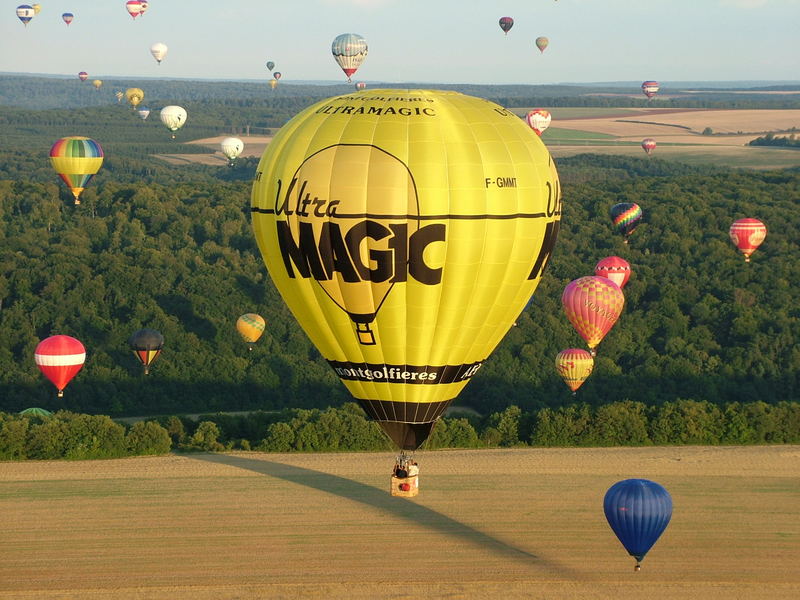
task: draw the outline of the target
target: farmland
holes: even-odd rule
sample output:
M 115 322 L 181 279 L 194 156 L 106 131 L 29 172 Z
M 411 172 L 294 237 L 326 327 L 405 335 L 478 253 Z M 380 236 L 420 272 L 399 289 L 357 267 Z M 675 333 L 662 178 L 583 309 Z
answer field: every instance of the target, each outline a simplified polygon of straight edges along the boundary
M 4 598 L 241 598 L 245 597 L 378 598 L 384 597 L 531 598 L 796 598 L 800 592 L 800 491 L 797 486 L 799 446 L 694 448 L 524 449 L 422 452 L 422 494 L 413 501 L 388 497 L 389 454 L 196 454 L 108 461 L 0 463 L 0 505 L 5 535 L 0 557 L 0 595 Z M 643 476 L 660 482 L 672 492 L 675 509 L 671 525 L 648 556 L 639 574 L 606 525 L 601 509 L 604 492 L 615 480 Z

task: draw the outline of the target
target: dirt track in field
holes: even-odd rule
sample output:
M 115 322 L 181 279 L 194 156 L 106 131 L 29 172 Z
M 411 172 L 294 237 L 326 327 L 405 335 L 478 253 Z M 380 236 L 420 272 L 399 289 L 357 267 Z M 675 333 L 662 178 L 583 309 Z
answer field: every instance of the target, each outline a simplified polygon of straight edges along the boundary
M 389 497 L 386 490 L 392 457 L 386 454 L 276 455 L 249 453 L 187 455 L 110 461 L 0 463 L 0 508 L 4 534 L 0 552 L 0 597 L 5 598 L 371 598 L 546 598 L 793 599 L 800 596 L 800 446 L 746 448 L 540 449 L 423 452 L 418 455 L 422 469 L 420 497 L 410 500 Z M 658 480 L 672 493 L 675 509 L 671 526 L 649 554 L 640 573 L 613 536 L 602 515 L 602 497 L 610 485 L 629 476 Z

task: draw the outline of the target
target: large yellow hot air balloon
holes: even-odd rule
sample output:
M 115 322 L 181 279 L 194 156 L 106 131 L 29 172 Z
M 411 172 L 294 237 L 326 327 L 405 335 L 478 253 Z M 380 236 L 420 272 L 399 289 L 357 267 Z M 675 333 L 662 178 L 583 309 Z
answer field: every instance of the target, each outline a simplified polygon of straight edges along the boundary
M 126 99 L 131 106 L 135 109 L 138 105 L 143 100 L 144 96 L 144 92 L 139 88 L 130 88 L 126 90 L 125 95 Z
M 253 345 L 262 335 L 265 329 L 266 324 L 264 319 L 260 315 L 253 313 L 248 313 L 238 317 L 236 324 L 236 328 L 241 337 L 248 345 L 248 349 L 252 350 Z
M 259 164 L 252 193 L 252 217 L 257 241 L 273 281 L 302 327 L 354 397 L 402 450 L 414 450 L 422 444 L 450 402 L 476 373 L 512 325 L 538 285 L 556 239 L 560 217 L 560 185 L 553 161 L 541 140 L 518 117 L 492 102 L 453 92 L 383 89 L 336 97 L 316 103 L 285 124 L 267 148 Z

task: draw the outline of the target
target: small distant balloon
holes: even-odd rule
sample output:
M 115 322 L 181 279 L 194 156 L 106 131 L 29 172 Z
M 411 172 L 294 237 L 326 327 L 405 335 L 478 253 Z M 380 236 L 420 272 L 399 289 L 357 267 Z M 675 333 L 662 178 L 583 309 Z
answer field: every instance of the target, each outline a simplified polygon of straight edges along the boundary
M 172 138 L 175 139 L 175 132 L 183 126 L 187 119 L 187 113 L 185 109 L 176 105 L 170 105 L 161 109 L 160 114 L 160 118 L 162 122 L 169 131 L 172 132 Z
M 659 83 L 656 81 L 649 80 L 642 83 L 641 88 L 642 92 L 648 99 L 652 99 L 658 92 L 660 88 Z
M 655 482 L 644 479 L 628 479 L 615 483 L 605 494 L 603 506 L 606 518 L 610 526 L 628 553 L 636 559 L 635 571 L 640 571 L 641 562 L 669 524 L 673 508 L 671 496 L 664 487 Z
M 145 120 L 146 120 L 151 112 L 151 110 L 146 106 L 141 106 L 136 109 L 137 116 L 144 121 Z
M 35 363 L 46 378 L 51 381 L 58 391 L 58 398 L 63 397 L 65 387 L 83 367 L 86 357 L 86 350 L 82 343 L 75 338 L 64 335 L 55 335 L 42 340 L 37 346 L 34 353 Z
M 132 333 L 128 341 L 131 350 L 144 367 L 144 374 L 148 376 L 151 365 L 156 359 L 162 351 L 164 343 L 164 336 L 158 331 L 153 329 L 145 328 Z
M 273 73 L 273 77 L 276 81 L 277 80 L 281 79 L 283 73 L 276 71 Z
M 268 61 L 266 64 L 268 70 L 273 71 L 273 70 L 275 66 L 275 62 L 271 61 Z
M 86 186 L 101 167 L 104 156 L 102 148 L 96 141 L 86 137 L 74 136 L 68 136 L 60 139 L 53 144 L 49 154 L 52 167 L 73 194 L 75 205 L 80 204 L 80 196 Z
M 135 19 L 146 10 L 146 6 L 143 8 L 144 3 L 140 0 L 128 0 L 125 5 L 127 11 L 133 19 Z
M 656 141 L 652 138 L 646 138 L 642 140 L 641 145 L 643 149 L 649 157 L 653 151 L 656 147 Z
M 366 88 L 366 83 L 364 82 L 357 82 L 355 85 L 355 89 L 358 90 L 362 90 Z
M 116 91 L 115 93 L 115 97 L 116 97 L 118 103 L 121 103 L 122 98 L 124 97 L 124 93 L 120 91 Z
M 643 214 L 642 210 L 638 204 L 634 203 L 617 203 L 610 210 L 610 217 L 614 226 L 620 234 L 624 236 L 624 243 L 627 244 L 629 236 L 633 233 L 642 218 Z
M 549 126 L 552 118 L 550 112 L 544 109 L 534 109 L 536 110 L 529 111 L 526 116 L 526 121 L 531 128 L 540 136 Z
M 162 42 L 158 42 L 151 45 L 150 50 L 151 55 L 156 59 L 159 65 L 165 57 L 168 51 L 168 46 Z
M 253 313 L 247 313 L 238 318 L 236 324 L 236 328 L 241 337 L 248 345 L 248 349 L 252 350 L 254 344 L 262 335 L 265 329 L 266 323 L 264 319 L 260 315 Z
M 594 360 L 591 354 L 583 349 L 571 348 L 562 351 L 556 356 L 555 363 L 556 368 L 567 386 L 574 394 L 591 374 L 594 366 Z
M 78 78 L 81 80 L 79 81 L 85 82 L 88 78 L 88 73 L 84 71 L 82 71 L 78 73 Z
M 19 5 L 16 9 L 16 14 L 20 21 L 26 26 L 31 20 L 35 16 L 36 12 L 32 6 L 23 4 L 24 5 Z
M 224 156 L 229 160 L 229 164 L 232 165 L 237 157 L 241 154 L 244 148 L 244 144 L 242 140 L 236 137 L 227 137 L 221 141 L 221 150 Z
M 41 5 L 39 3 L 38 3 L 31 4 L 35 14 L 37 15 L 40 13 L 41 9 Z
M 273 79 L 269 81 L 269 86 L 274 90 L 278 85 L 278 81 L 275 79 Z
M 499 20 L 499 25 L 502 31 L 507 35 L 508 31 L 513 27 L 514 22 L 513 18 L 509 17 L 501 17 Z
M 732 224 L 729 231 L 730 239 L 743 254 L 745 258 L 745 262 L 750 262 L 750 256 L 761 244 L 764 240 L 767 234 L 766 226 L 760 221 L 754 218 L 744 218 L 736 221 Z
M 74 17 L 73 13 L 63 13 L 62 16 L 62 20 L 69 26 L 74 19 Z
M 103 81 L 98 79 L 96 79 L 92 81 L 92 85 L 97 89 L 99 90 L 102 85 L 103 85 Z
M 596 265 L 594 270 L 595 276 L 607 278 L 614 282 L 620 289 L 624 288 L 630 277 L 631 273 L 631 268 L 629 263 L 623 258 L 616 256 L 612 256 L 601 259 Z
M 144 97 L 144 92 L 139 88 L 130 88 L 125 91 L 125 96 L 130 105 L 135 109 L 142 101 Z
M 368 52 L 368 47 L 365 38 L 357 34 L 351 33 L 346 33 L 338 36 L 333 40 L 331 50 L 333 56 L 335 60 L 347 77 L 347 81 L 351 83 L 351 77 L 362 64 L 366 57 Z
M 549 38 L 542 36 L 535 39 L 535 44 L 542 54 L 549 45 Z

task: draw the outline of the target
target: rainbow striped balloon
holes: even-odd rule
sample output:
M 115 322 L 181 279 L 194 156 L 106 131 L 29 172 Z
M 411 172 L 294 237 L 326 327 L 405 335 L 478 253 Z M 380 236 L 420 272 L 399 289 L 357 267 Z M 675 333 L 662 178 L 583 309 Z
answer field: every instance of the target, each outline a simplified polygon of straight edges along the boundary
M 620 234 L 624 236 L 626 245 L 628 242 L 628 238 L 636 228 L 643 215 L 642 209 L 636 203 L 619 203 L 611 207 L 610 216 L 614 225 Z
M 86 186 L 102 165 L 104 154 L 102 148 L 96 141 L 86 137 L 74 136 L 68 136 L 60 139 L 53 144 L 50 151 L 50 158 L 52 166 L 59 176 L 70 189 L 75 199 L 75 205 L 80 204 L 80 196 Z

